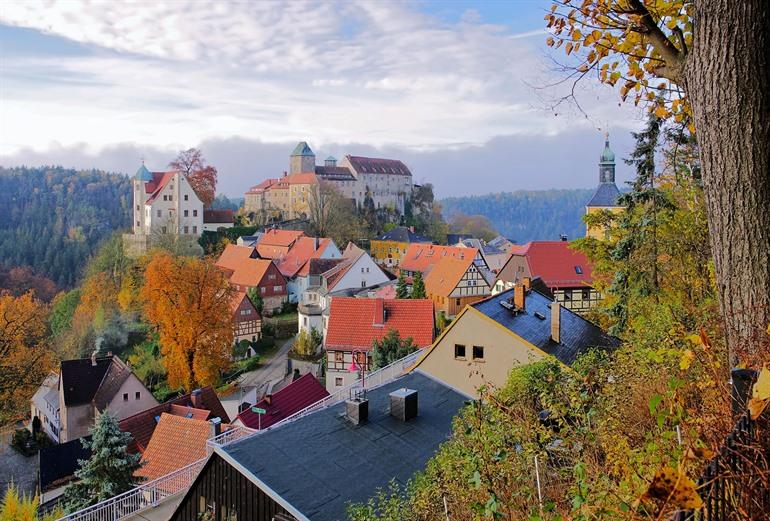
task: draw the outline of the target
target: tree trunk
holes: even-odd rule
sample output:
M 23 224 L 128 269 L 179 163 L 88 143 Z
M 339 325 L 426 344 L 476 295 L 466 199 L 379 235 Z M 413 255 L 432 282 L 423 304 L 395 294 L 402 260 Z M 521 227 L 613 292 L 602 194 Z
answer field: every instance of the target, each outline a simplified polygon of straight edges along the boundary
M 692 106 L 701 156 L 712 249 L 721 308 L 732 363 L 760 364 L 770 359 L 770 348 L 766 329 L 770 320 L 770 3 L 766 0 L 698 0 L 696 5 L 693 45 L 684 68 L 685 86 Z

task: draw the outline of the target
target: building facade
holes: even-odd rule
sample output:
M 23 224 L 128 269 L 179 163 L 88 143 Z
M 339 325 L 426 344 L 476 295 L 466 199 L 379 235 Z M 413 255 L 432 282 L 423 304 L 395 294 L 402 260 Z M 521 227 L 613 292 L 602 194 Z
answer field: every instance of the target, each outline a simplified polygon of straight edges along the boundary
M 615 153 L 610 149 L 608 133 L 605 137 L 605 147 L 600 157 L 599 170 L 600 183 L 591 199 L 586 205 L 586 216 L 604 211 L 608 211 L 614 213 L 619 213 L 625 208 L 618 203 L 620 193 L 615 182 Z M 586 225 L 586 237 L 603 240 L 608 237 L 609 230 L 605 226 Z
M 379 264 L 390 268 L 399 266 L 402 258 L 406 253 L 411 244 L 416 243 L 432 244 L 431 239 L 415 234 L 413 228 L 408 228 L 400 225 L 385 233 L 376 239 L 372 239 L 370 245 L 371 257 Z
M 259 312 L 251 301 L 246 292 L 237 292 L 233 301 L 234 342 L 237 344 L 243 340 L 251 342 L 258 341 L 261 337 L 261 332 L 262 320 Z
M 446 318 L 453 318 L 466 306 L 471 304 L 490 295 L 493 282 L 485 277 L 482 269 L 477 266 L 472 257 L 461 259 L 449 257 L 444 257 L 432 268 L 425 279 L 425 287 L 428 297 L 433 303 L 436 314 L 443 313 Z

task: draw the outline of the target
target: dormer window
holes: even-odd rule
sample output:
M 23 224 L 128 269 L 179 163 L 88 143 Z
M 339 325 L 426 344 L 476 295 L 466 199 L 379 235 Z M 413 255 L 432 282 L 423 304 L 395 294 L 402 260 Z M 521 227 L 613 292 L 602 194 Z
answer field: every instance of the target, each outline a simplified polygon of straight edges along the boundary
M 574 267 L 576 274 L 583 274 L 583 272 L 582 267 L 578 265 Z

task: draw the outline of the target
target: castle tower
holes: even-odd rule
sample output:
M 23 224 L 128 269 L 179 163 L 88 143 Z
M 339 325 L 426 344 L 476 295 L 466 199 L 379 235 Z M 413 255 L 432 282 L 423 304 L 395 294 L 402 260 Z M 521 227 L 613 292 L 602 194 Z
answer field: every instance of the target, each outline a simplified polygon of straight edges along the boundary
M 306 142 L 302 141 L 297 144 L 290 157 L 289 174 L 303 173 L 315 173 L 315 155 Z
M 619 212 L 623 210 L 623 207 L 619 205 L 617 200 L 620 194 L 615 182 L 615 154 L 611 149 L 609 143 L 609 136 L 607 132 L 605 135 L 605 147 L 600 157 L 599 166 L 599 184 L 594 194 L 590 200 L 586 205 L 586 215 L 607 210 L 613 212 Z M 608 231 L 602 227 L 592 226 L 586 226 L 586 236 L 598 239 L 602 239 L 606 238 Z

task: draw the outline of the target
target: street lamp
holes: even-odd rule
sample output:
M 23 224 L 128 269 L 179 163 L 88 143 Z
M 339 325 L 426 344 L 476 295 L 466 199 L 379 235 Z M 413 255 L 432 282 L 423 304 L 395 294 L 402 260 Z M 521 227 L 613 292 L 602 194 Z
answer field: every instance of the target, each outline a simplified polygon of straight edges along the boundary
M 352 351 L 352 362 L 347 370 L 352 373 L 352 372 L 361 371 L 361 378 L 362 388 L 365 388 L 365 375 L 367 363 L 367 352 L 362 350 L 357 351 Z M 359 353 L 363 355 L 363 363 L 360 367 L 357 362 L 358 357 Z

